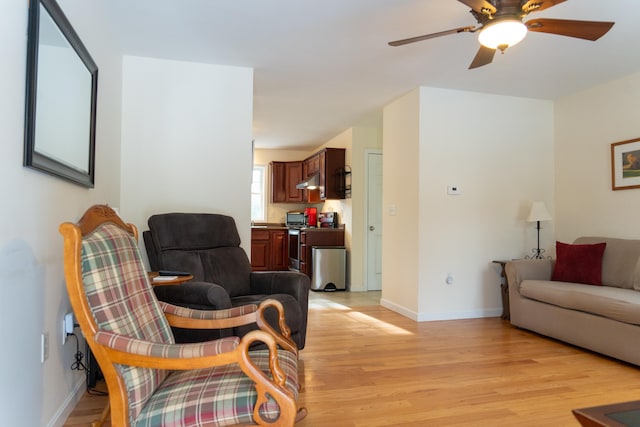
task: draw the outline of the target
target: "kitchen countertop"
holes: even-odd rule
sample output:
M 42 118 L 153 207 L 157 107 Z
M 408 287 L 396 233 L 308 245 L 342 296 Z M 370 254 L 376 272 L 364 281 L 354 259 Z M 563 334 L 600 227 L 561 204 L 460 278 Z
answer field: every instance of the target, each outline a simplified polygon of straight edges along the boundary
M 312 227 L 294 228 L 301 231 L 309 232 L 307 231 L 343 231 L 345 230 L 343 225 L 340 226 L 336 228 L 322 227 Z
M 258 224 L 254 224 L 250 227 L 253 229 L 288 229 L 285 224 L 279 223 L 256 223 Z
M 255 224 L 250 227 L 253 229 L 282 229 L 287 230 L 290 228 L 283 224 L 262 224 L 258 223 L 260 224 Z M 344 226 L 342 223 L 338 228 L 318 227 L 309 227 L 295 228 L 295 229 L 303 231 L 317 230 L 320 231 L 337 231 L 341 230 L 344 231 Z

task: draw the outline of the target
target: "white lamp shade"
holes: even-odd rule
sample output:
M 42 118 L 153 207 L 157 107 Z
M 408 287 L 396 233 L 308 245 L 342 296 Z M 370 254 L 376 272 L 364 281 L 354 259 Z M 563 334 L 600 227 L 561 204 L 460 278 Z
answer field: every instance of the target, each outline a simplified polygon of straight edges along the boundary
M 529 214 L 526 220 L 527 222 L 548 221 L 552 219 L 543 201 L 533 201 Z
M 512 46 L 523 40 L 527 33 L 527 27 L 520 21 L 516 19 L 504 19 L 491 23 L 485 26 L 480 33 L 478 37 L 479 42 L 484 46 L 492 49 L 496 49 L 501 46 L 506 47 Z

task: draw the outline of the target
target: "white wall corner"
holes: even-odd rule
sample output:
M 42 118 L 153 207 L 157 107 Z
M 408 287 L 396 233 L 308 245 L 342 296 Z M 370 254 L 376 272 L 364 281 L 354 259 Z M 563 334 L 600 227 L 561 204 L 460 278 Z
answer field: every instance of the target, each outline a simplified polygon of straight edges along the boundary
M 413 320 L 418 321 L 419 317 L 418 313 L 405 307 L 395 303 L 387 299 L 382 298 L 379 303 L 384 307 L 404 316 Z
M 417 321 L 420 322 L 432 321 L 453 320 L 472 319 L 481 318 L 500 317 L 502 313 L 502 308 L 497 308 L 493 309 L 483 309 L 464 311 L 438 312 L 433 313 L 429 312 L 419 313 Z
M 487 309 L 483 309 L 463 311 L 437 312 L 422 312 L 418 313 L 414 311 L 386 299 L 381 299 L 380 304 L 384 307 L 413 320 L 417 322 L 452 320 L 483 318 L 500 317 L 502 313 L 502 308 Z

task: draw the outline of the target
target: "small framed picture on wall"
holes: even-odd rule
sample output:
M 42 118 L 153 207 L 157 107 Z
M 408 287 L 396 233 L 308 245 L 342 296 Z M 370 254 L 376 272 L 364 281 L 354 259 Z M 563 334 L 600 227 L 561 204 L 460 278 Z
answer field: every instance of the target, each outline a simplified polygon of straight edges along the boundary
M 611 160 L 612 182 L 612 190 L 623 190 L 627 189 L 640 188 L 640 138 L 624 141 L 611 144 Z

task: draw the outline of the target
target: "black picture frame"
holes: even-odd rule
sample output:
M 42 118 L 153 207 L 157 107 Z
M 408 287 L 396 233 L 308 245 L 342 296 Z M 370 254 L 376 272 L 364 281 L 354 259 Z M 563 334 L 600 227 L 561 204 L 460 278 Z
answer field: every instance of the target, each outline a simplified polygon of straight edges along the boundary
M 29 2 L 25 114 L 24 158 L 23 165 L 92 189 L 95 183 L 95 141 L 98 68 L 62 10 L 55 0 L 33 0 Z

